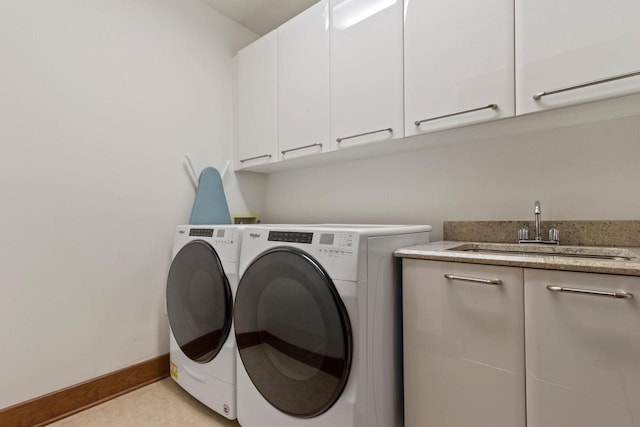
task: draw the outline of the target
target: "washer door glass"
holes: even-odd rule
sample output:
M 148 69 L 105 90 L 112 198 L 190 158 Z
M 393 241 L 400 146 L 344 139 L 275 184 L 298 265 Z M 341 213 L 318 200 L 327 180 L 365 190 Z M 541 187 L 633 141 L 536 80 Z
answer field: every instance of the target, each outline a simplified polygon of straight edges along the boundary
M 192 360 L 203 363 L 212 360 L 221 349 L 230 332 L 232 319 L 232 298 L 231 289 L 216 251 L 206 241 L 194 240 L 183 247 L 176 255 L 171 265 L 168 278 L 166 296 L 169 321 L 174 336 L 183 353 Z
M 253 384 L 266 400 L 276 408 L 289 415 L 306 418 L 317 416 L 330 408 L 340 396 L 346 384 L 351 363 L 352 345 L 351 329 L 346 309 L 332 281 L 317 261 L 304 252 L 293 248 L 275 248 L 262 254 L 247 268 L 238 286 L 234 312 L 234 325 L 240 358 Z

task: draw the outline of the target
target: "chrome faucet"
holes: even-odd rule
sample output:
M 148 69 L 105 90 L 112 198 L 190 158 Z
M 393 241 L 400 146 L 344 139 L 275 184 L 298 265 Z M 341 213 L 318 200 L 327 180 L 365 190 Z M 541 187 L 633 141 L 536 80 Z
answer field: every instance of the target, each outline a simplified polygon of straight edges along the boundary
M 539 201 L 535 201 L 534 206 L 535 229 L 535 240 L 538 241 L 542 240 L 541 237 L 541 205 Z
M 534 205 L 535 235 L 534 239 L 529 239 L 528 234 L 529 229 L 523 228 L 518 230 L 518 242 L 521 244 L 535 243 L 544 244 L 552 244 L 559 245 L 559 231 L 556 229 L 549 229 L 549 240 L 543 240 L 541 236 L 541 205 L 540 201 L 535 201 Z

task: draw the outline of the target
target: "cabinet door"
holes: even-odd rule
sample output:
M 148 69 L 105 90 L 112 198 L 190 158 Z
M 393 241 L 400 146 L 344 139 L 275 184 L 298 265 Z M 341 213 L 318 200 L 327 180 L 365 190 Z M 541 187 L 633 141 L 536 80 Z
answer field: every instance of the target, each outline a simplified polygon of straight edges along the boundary
M 514 4 L 513 0 L 465 0 L 452 2 L 445 0 L 412 0 L 407 3 L 404 33 L 405 63 L 405 132 L 407 136 L 435 130 L 495 119 L 514 115 Z
M 330 50 L 328 2 L 324 0 L 311 7 L 277 29 L 278 65 L 278 136 L 280 156 L 284 159 L 330 150 L 330 99 L 329 60 Z
M 635 0 L 585 1 L 579 0 L 518 0 L 516 4 L 516 84 L 517 114 L 558 107 L 621 95 L 640 90 L 640 2 Z M 587 85 L 591 83 L 636 72 L 636 75 L 609 82 Z M 538 99 L 534 99 L 535 94 L 547 93 Z M 552 92 L 562 89 L 570 89 L 557 93 Z
M 266 163 L 276 159 L 277 143 L 277 105 L 276 32 L 272 31 L 237 53 L 237 127 L 236 150 L 238 162 L 236 164 L 237 168 Z
M 640 427 L 640 310 L 637 299 L 614 298 L 596 294 L 561 292 L 556 288 L 570 288 L 588 291 L 627 292 L 640 297 L 640 278 L 636 277 L 525 269 L 525 282 L 527 401 L 528 427 L 565 427 L 569 426 L 592 427 L 612 426 L 621 427 Z
M 399 0 L 374 1 L 368 0 L 330 0 L 331 20 L 331 130 L 333 149 L 339 149 L 370 142 L 404 137 L 403 124 L 403 2 Z
M 410 427 L 459 427 L 464 426 L 493 427 L 498 426 L 525 427 L 523 272 L 522 268 L 489 266 L 408 259 L 403 259 L 403 326 L 405 426 Z M 477 279 L 498 279 L 502 284 L 489 284 L 462 280 L 466 278 Z M 444 275 L 453 275 L 454 279 L 447 279 Z

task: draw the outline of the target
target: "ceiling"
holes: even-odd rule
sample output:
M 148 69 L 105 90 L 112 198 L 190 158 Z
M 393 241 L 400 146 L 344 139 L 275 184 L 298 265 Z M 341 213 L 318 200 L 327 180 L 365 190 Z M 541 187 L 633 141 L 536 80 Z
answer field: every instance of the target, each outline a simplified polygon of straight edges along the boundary
M 276 28 L 283 23 L 297 15 L 319 1 L 320 0 L 200 0 L 204 3 L 210 6 L 222 14 L 235 21 L 255 33 L 261 36 Z

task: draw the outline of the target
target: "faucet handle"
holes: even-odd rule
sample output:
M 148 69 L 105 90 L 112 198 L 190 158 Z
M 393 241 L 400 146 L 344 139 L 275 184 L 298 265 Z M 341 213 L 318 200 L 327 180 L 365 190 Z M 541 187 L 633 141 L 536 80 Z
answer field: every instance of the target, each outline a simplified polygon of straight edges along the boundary
M 522 228 L 518 230 L 518 240 L 520 241 L 529 239 L 529 235 L 528 230 L 527 228 Z
M 541 205 L 540 201 L 535 201 L 534 204 L 534 214 L 540 214 L 541 212 Z
M 559 230 L 555 228 L 551 228 L 553 229 L 549 229 L 549 240 L 553 242 L 559 242 Z

